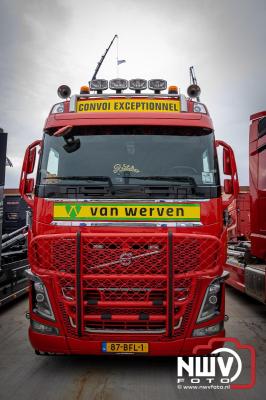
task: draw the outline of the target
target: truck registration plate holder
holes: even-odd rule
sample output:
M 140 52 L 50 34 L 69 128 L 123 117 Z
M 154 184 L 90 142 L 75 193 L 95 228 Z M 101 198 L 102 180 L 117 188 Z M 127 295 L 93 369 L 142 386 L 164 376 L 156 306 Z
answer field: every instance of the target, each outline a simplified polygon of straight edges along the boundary
M 102 342 L 102 352 L 105 353 L 148 353 L 149 349 L 149 347 L 148 343 L 138 342 L 109 342 Z

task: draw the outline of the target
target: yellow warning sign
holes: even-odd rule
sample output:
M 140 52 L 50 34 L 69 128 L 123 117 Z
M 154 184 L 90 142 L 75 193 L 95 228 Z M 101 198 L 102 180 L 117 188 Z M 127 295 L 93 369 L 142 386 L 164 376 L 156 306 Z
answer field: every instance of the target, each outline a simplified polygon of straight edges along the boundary
M 83 100 L 77 101 L 76 112 L 180 112 L 180 102 L 178 99 L 174 100 L 162 99 L 135 99 L 121 98 L 119 99 L 103 99 Z

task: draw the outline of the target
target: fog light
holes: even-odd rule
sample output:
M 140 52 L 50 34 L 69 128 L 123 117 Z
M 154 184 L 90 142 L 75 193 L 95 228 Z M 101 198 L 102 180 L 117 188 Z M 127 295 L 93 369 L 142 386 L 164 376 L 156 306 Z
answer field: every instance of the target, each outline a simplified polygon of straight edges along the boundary
M 37 332 L 42 334 L 55 335 L 59 335 L 59 331 L 58 328 L 46 325 L 45 325 L 34 320 L 31 320 L 31 326 L 32 330 L 36 331 Z
M 192 336 L 196 337 L 203 336 L 207 336 L 214 335 L 221 331 L 223 328 L 223 322 L 221 322 L 212 326 L 205 327 L 196 329 L 194 330 Z

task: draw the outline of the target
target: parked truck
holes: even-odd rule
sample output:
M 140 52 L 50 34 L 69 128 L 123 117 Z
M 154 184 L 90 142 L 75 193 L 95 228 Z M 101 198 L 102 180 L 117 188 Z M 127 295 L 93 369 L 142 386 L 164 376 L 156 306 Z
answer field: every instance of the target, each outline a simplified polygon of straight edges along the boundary
M 30 322 L 29 335 L 31 343 L 37 353 L 96 354 L 123 353 L 157 355 L 191 355 L 195 345 L 207 344 L 211 337 L 224 338 L 224 291 L 227 232 L 227 208 L 238 194 L 238 179 L 233 151 L 229 145 L 221 141 L 215 141 L 213 125 L 206 106 L 198 101 L 199 89 L 196 85 L 189 86 L 187 98 L 174 85 L 168 88 L 165 80 L 153 79 L 148 82 L 143 79 L 114 79 L 110 81 L 95 79 L 90 82 L 90 87 L 81 87 L 80 94 L 71 95 L 69 86 L 62 85 L 57 91 L 64 101 L 53 105 L 45 123 L 42 139 L 34 142 L 27 148 L 22 169 L 20 186 L 21 194 L 32 210 L 29 238 L 30 269 L 27 274 L 31 282 L 29 314 Z M 222 196 L 216 146 L 223 146 L 223 169 L 228 178 L 223 182 L 227 196 Z M 36 181 L 31 177 L 35 164 L 36 148 L 40 148 Z
M 25 294 L 28 290 L 28 281 L 25 276 L 24 271 L 28 269 L 27 250 L 27 226 L 12 226 L 8 233 L 3 230 L 6 226 L 7 218 L 6 212 L 7 212 L 4 194 L 5 173 L 6 163 L 7 133 L 0 127 L 0 307 Z
M 239 206 L 238 211 L 239 218 L 236 221 L 237 228 L 230 238 L 228 249 L 228 258 L 226 266 L 226 270 L 231 273 L 227 283 L 239 290 L 266 304 L 266 110 L 252 115 L 250 118 L 251 122 L 250 126 L 249 143 L 249 179 L 250 189 L 249 194 L 245 194 L 245 201 L 238 201 Z M 248 224 L 248 215 L 250 212 L 250 224 Z M 236 233 L 242 232 L 242 237 Z
M 9 234 L 17 230 L 26 226 L 27 224 L 27 211 L 29 211 L 29 208 L 26 202 L 22 198 L 19 192 L 19 189 L 4 189 L 3 208 L 3 221 L 2 234 Z

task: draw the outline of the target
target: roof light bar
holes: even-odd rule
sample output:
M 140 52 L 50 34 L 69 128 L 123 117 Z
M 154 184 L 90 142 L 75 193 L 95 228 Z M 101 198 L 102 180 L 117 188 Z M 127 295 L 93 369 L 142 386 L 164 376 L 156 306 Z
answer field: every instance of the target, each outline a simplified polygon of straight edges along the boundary
M 161 91 L 166 89 L 167 87 L 167 81 L 162 79 L 153 79 L 148 81 L 148 86 L 150 90 L 154 90 L 155 92 L 155 94 L 160 94 Z
M 116 93 L 120 93 L 123 91 L 121 90 L 126 90 L 128 87 L 128 81 L 124 79 L 117 78 L 109 81 L 109 88 L 112 90 L 116 90 Z
M 135 93 L 141 93 L 141 90 L 143 90 L 147 89 L 147 80 L 143 79 L 131 79 L 129 82 L 129 89 L 131 90 L 135 90 Z
M 90 82 L 90 89 L 93 90 L 97 91 L 98 94 L 101 94 L 103 90 L 109 89 L 108 88 L 108 81 L 104 79 L 95 79 L 91 81 Z

